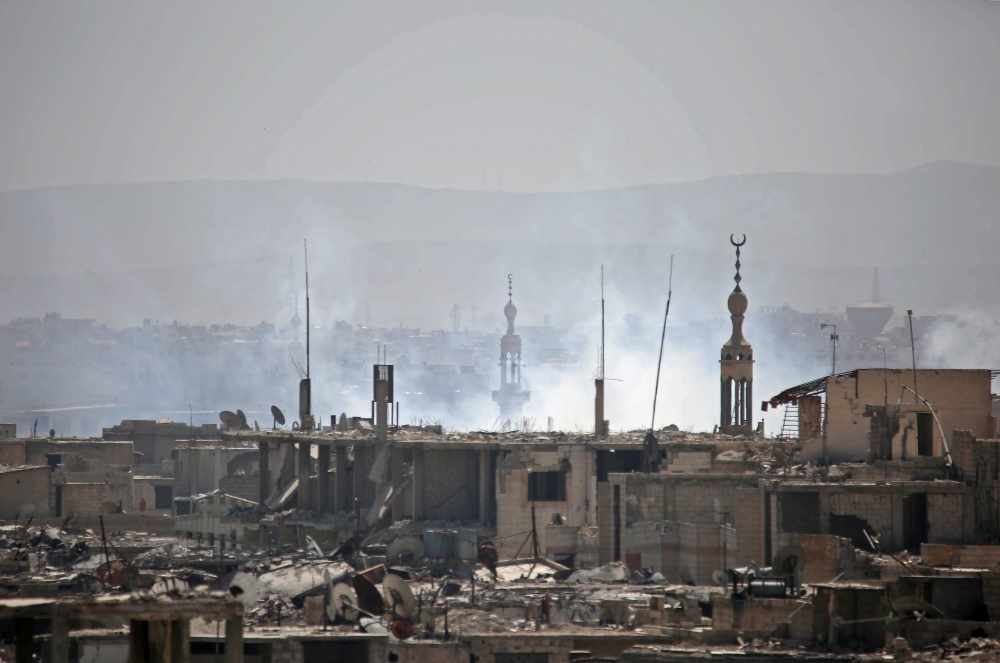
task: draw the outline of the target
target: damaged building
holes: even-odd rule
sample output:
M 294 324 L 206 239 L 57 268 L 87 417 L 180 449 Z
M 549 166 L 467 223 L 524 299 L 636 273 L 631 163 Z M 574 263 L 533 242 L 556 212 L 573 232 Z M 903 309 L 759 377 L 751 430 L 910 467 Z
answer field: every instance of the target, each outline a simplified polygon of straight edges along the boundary
M 1000 451 L 990 370 L 854 370 L 820 378 L 782 391 L 761 408 L 787 408 L 781 435 L 767 439 L 752 409 L 754 354 L 741 329 L 749 306 L 739 271 L 738 243 L 736 286 L 728 299 L 732 331 L 720 360 L 720 424 L 713 433 L 682 432 L 672 428 L 613 433 L 604 415 L 603 371 L 595 382 L 594 433 L 503 431 L 448 432 L 441 426 L 400 426 L 391 364 L 372 365 L 372 416 L 335 417 L 324 427 L 312 412 L 310 376 L 301 379 L 299 412 L 293 429 L 260 430 L 226 411 L 219 427 L 128 421 L 106 430 L 104 439 L 0 438 L 0 489 L 7 498 L 0 506 L 0 660 L 273 661 L 405 661 L 413 663 L 566 663 L 570 661 L 795 660 L 960 660 L 1000 648 Z M 508 333 L 501 341 L 506 406 L 524 406 L 529 392 L 520 390 L 520 346 L 509 296 Z

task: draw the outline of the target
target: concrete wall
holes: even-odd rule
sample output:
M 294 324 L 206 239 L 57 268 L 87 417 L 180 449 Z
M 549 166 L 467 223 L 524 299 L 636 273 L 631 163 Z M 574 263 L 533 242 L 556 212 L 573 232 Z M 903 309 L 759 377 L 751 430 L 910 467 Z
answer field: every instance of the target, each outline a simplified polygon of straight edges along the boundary
M 424 493 L 424 519 L 431 520 L 470 521 L 478 519 L 479 511 L 479 460 L 478 451 L 462 449 L 451 450 L 427 449 L 424 453 L 425 470 Z M 539 528 L 545 524 L 540 522 Z
M 742 600 L 734 600 L 728 595 L 713 595 L 711 600 L 713 629 L 770 633 L 780 624 L 788 620 L 795 614 L 798 628 L 791 638 L 806 642 L 811 640 L 812 613 L 808 601 L 799 599 L 749 598 Z
M 1000 534 L 1000 483 L 996 480 L 1000 467 L 1000 440 L 977 440 L 975 435 L 970 431 L 956 430 L 953 434 L 953 457 L 959 480 L 974 488 L 972 498 L 973 505 L 969 508 L 973 513 L 974 541 L 979 543 L 994 542 Z
M 708 450 L 701 451 L 667 450 L 665 458 L 659 469 L 664 473 L 710 473 L 712 469 L 712 451 Z
M 681 582 L 687 583 L 692 581 L 699 585 L 714 585 L 712 576 L 715 571 L 735 567 L 735 531 L 731 528 L 722 527 L 717 525 L 678 523 L 679 541 L 679 564 L 678 574 Z
M 664 567 L 662 559 L 663 551 L 663 538 L 661 534 L 661 525 L 647 522 L 637 524 L 625 530 L 623 538 L 623 561 L 626 555 L 639 555 L 640 559 L 639 566 L 658 572 L 663 573 Z
M 259 451 L 255 448 L 239 447 L 227 447 L 219 445 L 180 446 L 175 450 L 174 497 L 204 494 L 218 489 L 220 479 L 230 473 L 231 466 L 249 467 L 253 471 L 259 471 L 257 460 Z
M 866 531 L 881 535 L 881 545 L 893 551 L 901 550 L 905 542 L 904 503 L 907 496 L 913 494 L 927 494 L 927 537 L 929 543 L 960 543 L 974 541 L 974 497 L 971 489 L 958 482 L 902 482 L 876 485 L 852 484 L 786 484 L 773 491 L 771 500 L 772 552 L 789 542 L 788 533 L 837 534 L 831 528 L 831 516 L 853 516 L 864 521 Z M 800 503 L 806 493 L 818 496 L 817 516 L 809 521 L 815 526 L 813 531 L 796 530 L 790 523 L 789 515 L 782 512 Z
M 565 471 L 566 501 L 534 501 L 536 525 L 542 550 L 548 546 L 545 540 L 545 526 L 552 522 L 552 516 L 557 513 L 563 517 L 565 524 L 572 526 L 591 525 L 592 511 L 587 505 L 596 503 L 596 495 L 591 496 L 591 489 L 597 485 L 590 481 L 594 466 L 591 454 L 584 446 L 561 445 L 550 451 L 536 451 L 520 450 L 511 452 L 507 457 L 498 461 L 497 476 L 497 521 L 498 549 L 501 555 L 513 555 L 524 540 L 520 537 L 501 538 L 523 532 L 531 532 L 531 504 L 528 500 L 529 472 Z
M 112 513 L 116 512 L 117 499 L 113 498 L 112 485 L 104 483 L 70 483 L 60 485 L 62 496 L 62 503 L 61 516 L 78 515 L 96 515 Z
M 831 582 L 843 572 L 853 569 L 856 565 L 854 549 L 849 540 L 831 535 L 801 534 L 797 536 L 798 544 L 805 554 L 806 565 L 801 578 L 801 582 L 810 584 Z
M 737 490 L 743 488 L 756 488 L 760 477 L 748 475 L 649 474 L 632 473 L 608 475 L 611 482 L 623 485 L 624 491 L 623 500 L 627 506 L 626 523 L 630 525 L 640 522 L 659 522 L 670 520 L 692 523 L 715 524 L 735 521 L 737 509 L 738 495 Z
M 114 512 L 120 500 L 123 512 L 133 511 L 133 476 L 130 466 L 108 466 L 103 471 L 83 472 L 70 472 L 60 465 L 51 475 L 50 503 L 53 515 L 57 516 L 102 514 Z M 57 512 L 57 491 L 60 487 L 62 492 L 61 511 Z
M 171 458 L 172 452 L 177 445 L 178 440 L 205 439 L 221 439 L 221 432 L 216 424 L 208 424 L 192 427 L 185 423 L 177 422 L 161 422 L 150 420 L 125 420 L 113 427 L 103 429 L 103 437 L 107 440 L 126 440 L 134 442 L 135 450 L 143 455 L 138 458 L 140 464 L 155 464 Z
M 931 566 L 948 566 L 974 568 L 1000 569 L 1000 546 L 979 545 L 965 546 L 942 544 L 926 544 L 921 545 L 921 558 L 924 563 Z M 1000 617 L 1000 613 L 996 614 Z
M 260 485 L 260 477 L 259 473 L 255 472 L 251 474 L 239 474 L 227 475 L 220 478 L 219 483 L 219 488 L 221 492 L 255 502 L 259 501 Z
M 23 441 L 13 440 L 2 440 L 0 443 L 0 465 L 21 465 L 25 464 L 25 446 Z
M 741 567 L 753 562 L 759 567 L 765 567 L 769 562 L 765 557 L 766 536 L 765 525 L 766 493 L 760 488 L 738 488 L 736 492 L 737 498 L 735 509 L 735 520 L 737 547 L 736 558 L 736 565 Z
M 171 477 L 133 477 L 132 511 L 153 515 L 171 516 L 173 509 L 172 504 L 166 508 L 156 509 L 156 487 L 170 486 L 172 496 L 173 482 Z M 145 500 L 145 511 L 140 510 L 141 500 Z
M 833 461 L 864 460 L 870 449 L 868 435 L 871 421 L 863 416 L 866 404 L 885 403 L 887 392 L 889 403 L 898 403 L 903 383 L 913 389 L 914 376 L 912 371 L 895 369 L 884 372 L 880 369 L 862 369 L 857 372 L 857 378 L 849 377 L 827 381 L 826 419 L 825 436 L 827 453 Z M 990 395 L 991 387 L 990 370 L 967 370 L 943 369 L 939 370 L 918 370 L 916 375 L 918 392 L 932 404 L 950 444 L 953 429 L 970 430 L 978 437 L 986 437 L 992 410 Z M 940 456 L 943 452 L 940 435 L 935 425 L 934 430 L 934 456 Z M 914 404 L 915 400 L 911 393 L 905 391 L 902 402 Z M 921 404 L 917 409 L 927 412 Z
M 252 530 L 245 527 L 239 516 L 226 516 L 233 506 L 250 507 L 254 505 L 235 497 L 221 494 L 216 494 L 195 506 L 196 512 L 192 514 L 177 516 L 173 518 L 175 532 L 178 537 L 185 538 L 189 532 L 195 539 L 200 532 L 203 542 L 213 538 L 216 545 L 224 535 L 227 547 L 239 546 L 249 536 L 254 539 L 258 538 L 256 524 Z
M 41 518 L 50 516 L 49 494 L 50 482 L 50 469 L 46 467 L 22 467 L 13 468 L 0 468 L 0 519 L 12 520 L 16 516 L 22 520 L 31 517 Z
M 133 446 L 130 441 L 109 442 L 99 439 L 75 440 L 53 440 L 45 438 L 25 438 L 24 442 L 25 446 L 25 463 L 33 465 L 44 465 L 48 463 L 47 454 L 59 454 L 78 457 L 90 461 L 101 466 L 129 466 L 133 464 Z

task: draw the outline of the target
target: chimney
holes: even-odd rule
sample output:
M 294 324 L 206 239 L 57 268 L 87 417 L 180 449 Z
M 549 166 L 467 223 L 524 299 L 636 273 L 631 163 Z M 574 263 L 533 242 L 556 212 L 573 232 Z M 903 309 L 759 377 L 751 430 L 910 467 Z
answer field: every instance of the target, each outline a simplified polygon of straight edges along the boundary
M 305 378 L 300 381 L 299 396 L 299 413 L 300 429 L 307 430 L 315 429 L 315 423 L 311 414 L 311 382 L 309 378 Z
M 389 415 L 389 405 L 393 400 L 393 366 L 386 364 L 375 364 L 373 368 L 373 403 L 376 437 L 377 441 L 386 441 Z

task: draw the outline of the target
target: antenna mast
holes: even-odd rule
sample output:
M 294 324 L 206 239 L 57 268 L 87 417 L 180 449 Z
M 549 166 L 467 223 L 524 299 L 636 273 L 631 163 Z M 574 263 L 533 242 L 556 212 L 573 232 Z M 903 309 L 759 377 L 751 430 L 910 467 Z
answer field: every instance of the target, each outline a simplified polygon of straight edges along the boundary
M 604 289 L 603 278 L 604 272 L 602 264 L 601 269 L 601 305 L 602 309 L 601 332 L 601 347 L 600 354 L 599 377 L 602 381 L 605 377 L 605 310 Z
M 307 240 L 304 238 L 305 275 L 306 297 L 306 378 L 310 378 L 310 310 L 309 287 L 308 262 Z
M 662 358 L 665 336 L 665 332 L 672 294 L 672 281 L 673 255 L 671 255 L 670 266 L 670 272 L 668 290 L 668 298 L 665 312 L 658 363 L 657 367 L 656 382 L 654 389 L 654 396 L 652 412 L 651 427 L 651 431 L 655 429 L 655 415 Z

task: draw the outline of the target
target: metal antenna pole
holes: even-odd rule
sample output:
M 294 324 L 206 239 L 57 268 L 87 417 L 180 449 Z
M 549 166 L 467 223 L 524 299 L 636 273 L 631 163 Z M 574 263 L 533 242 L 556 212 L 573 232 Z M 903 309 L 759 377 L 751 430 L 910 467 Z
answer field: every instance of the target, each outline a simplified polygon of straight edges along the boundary
M 882 437 L 884 450 L 884 460 L 888 461 L 891 454 L 890 442 L 888 438 L 888 403 L 887 396 L 888 392 L 887 379 L 887 358 L 886 349 L 883 345 L 883 358 L 884 400 L 883 433 Z M 888 462 L 885 463 L 885 478 L 888 479 Z
M 603 380 L 605 376 L 605 310 L 604 289 L 603 278 L 604 274 L 603 265 L 601 267 L 601 303 L 602 309 L 601 332 L 601 351 L 599 373 L 599 377 Z
M 911 354 L 913 370 L 914 393 L 916 398 L 919 392 L 918 390 L 916 369 L 915 354 L 915 347 L 913 330 L 912 319 L 913 310 L 908 310 L 907 313 L 909 321 L 909 327 L 911 339 Z
M 668 291 L 668 298 L 665 313 L 657 368 L 656 381 L 654 389 L 654 396 L 652 412 L 651 425 L 650 429 L 655 431 L 655 414 L 660 376 L 663 350 L 665 338 L 665 332 L 672 294 L 672 282 L 673 256 L 671 254 Z
M 306 297 L 306 356 L 307 362 L 306 379 L 310 378 L 310 307 L 309 288 L 307 240 L 304 239 L 305 273 Z

